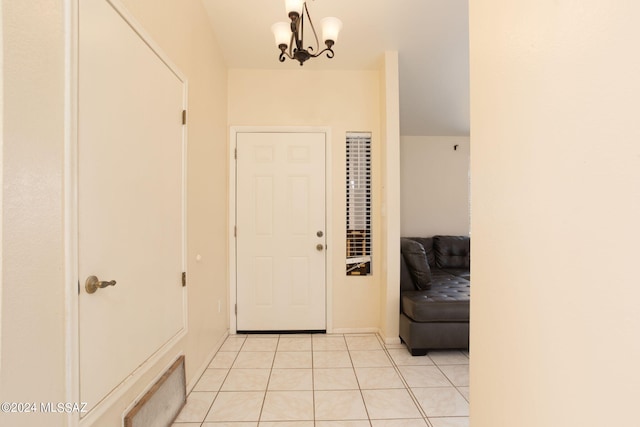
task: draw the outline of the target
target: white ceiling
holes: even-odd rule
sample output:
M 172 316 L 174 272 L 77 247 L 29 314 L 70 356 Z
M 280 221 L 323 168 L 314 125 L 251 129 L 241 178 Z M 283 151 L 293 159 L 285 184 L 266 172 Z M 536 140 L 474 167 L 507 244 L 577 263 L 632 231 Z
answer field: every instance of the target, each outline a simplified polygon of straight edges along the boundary
M 335 57 L 311 59 L 303 65 L 308 70 L 378 69 L 384 50 L 397 50 L 399 55 L 401 135 L 439 135 L 462 136 L 469 135 L 469 63 L 468 0 L 310 0 L 307 4 L 313 22 L 317 27 L 324 16 L 337 16 L 345 24 L 334 47 Z M 297 61 L 287 60 L 284 64 L 278 61 L 279 52 L 270 29 L 272 24 L 278 21 L 288 21 L 283 0 L 202 0 L 208 12 L 212 26 L 217 37 L 229 68 L 286 69 L 301 68 Z

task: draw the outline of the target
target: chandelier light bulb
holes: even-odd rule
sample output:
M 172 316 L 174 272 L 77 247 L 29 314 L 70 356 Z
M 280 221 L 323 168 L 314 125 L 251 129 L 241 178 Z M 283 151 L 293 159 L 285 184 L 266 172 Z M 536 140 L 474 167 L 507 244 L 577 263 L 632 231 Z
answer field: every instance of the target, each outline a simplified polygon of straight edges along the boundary
M 339 32 L 342 28 L 342 22 L 340 19 L 333 17 L 327 17 L 321 20 L 322 35 L 322 39 L 325 44 L 328 39 L 333 42 L 337 42 Z
M 303 0 L 285 0 L 285 5 L 287 14 L 295 13 L 299 16 L 303 15 L 302 14 L 304 2 Z
M 291 33 L 290 24 L 286 22 L 278 22 L 272 25 L 271 29 L 274 35 L 275 39 L 276 46 L 280 47 L 282 45 L 288 46 L 291 37 Z

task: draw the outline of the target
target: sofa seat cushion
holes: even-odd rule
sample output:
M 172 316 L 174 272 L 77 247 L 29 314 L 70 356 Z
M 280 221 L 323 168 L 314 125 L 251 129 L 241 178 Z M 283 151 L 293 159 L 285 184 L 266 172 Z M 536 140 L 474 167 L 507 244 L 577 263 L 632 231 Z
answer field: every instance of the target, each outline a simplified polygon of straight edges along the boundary
M 416 322 L 469 322 L 470 290 L 470 282 L 462 278 L 445 273 L 433 274 L 431 289 L 419 291 L 406 291 L 401 294 L 402 308 L 405 315 Z
M 455 276 L 457 276 L 465 279 L 470 281 L 470 270 L 467 268 L 448 268 L 442 270 L 446 272 L 447 273 L 449 273 Z

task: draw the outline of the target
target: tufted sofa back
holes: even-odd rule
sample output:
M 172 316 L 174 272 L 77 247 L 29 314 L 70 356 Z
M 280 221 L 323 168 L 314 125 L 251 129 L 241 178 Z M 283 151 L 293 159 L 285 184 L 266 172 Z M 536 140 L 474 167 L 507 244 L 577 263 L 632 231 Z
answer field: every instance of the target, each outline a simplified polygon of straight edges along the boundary
M 433 236 L 433 249 L 435 256 L 435 266 L 442 269 L 470 269 L 470 238 L 466 236 Z

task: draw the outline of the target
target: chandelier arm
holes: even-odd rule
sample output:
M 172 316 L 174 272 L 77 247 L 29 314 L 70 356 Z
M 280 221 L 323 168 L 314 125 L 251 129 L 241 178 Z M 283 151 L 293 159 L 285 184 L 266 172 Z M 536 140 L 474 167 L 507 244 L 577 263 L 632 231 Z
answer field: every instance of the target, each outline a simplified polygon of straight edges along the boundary
M 320 56 L 324 53 L 326 52 L 326 56 L 329 58 L 333 58 L 335 54 L 334 55 L 334 51 L 329 47 L 326 48 L 315 54 L 309 54 L 309 56 L 315 58 Z
M 304 15 L 305 11 L 314 36 L 316 44 L 316 49 L 314 50 L 319 50 L 320 45 L 319 42 L 318 36 L 314 26 L 307 7 L 306 2 L 304 2 L 303 7 L 304 8 L 303 15 Z M 312 51 L 315 49 L 311 46 L 307 48 Z M 313 55 L 311 56 L 315 57 L 321 53 L 320 51 L 317 55 Z
M 281 51 L 280 55 L 279 56 L 279 61 L 281 62 L 285 62 L 286 58 L 286 57 L 290 57 L 288 58 L 293 59 L 286 51 Z
M 292 32 L 292 33 L 289 44 L 289 50 L 287 55 L 291 60 L 293 57 L 293 44 L 296 33 Z

